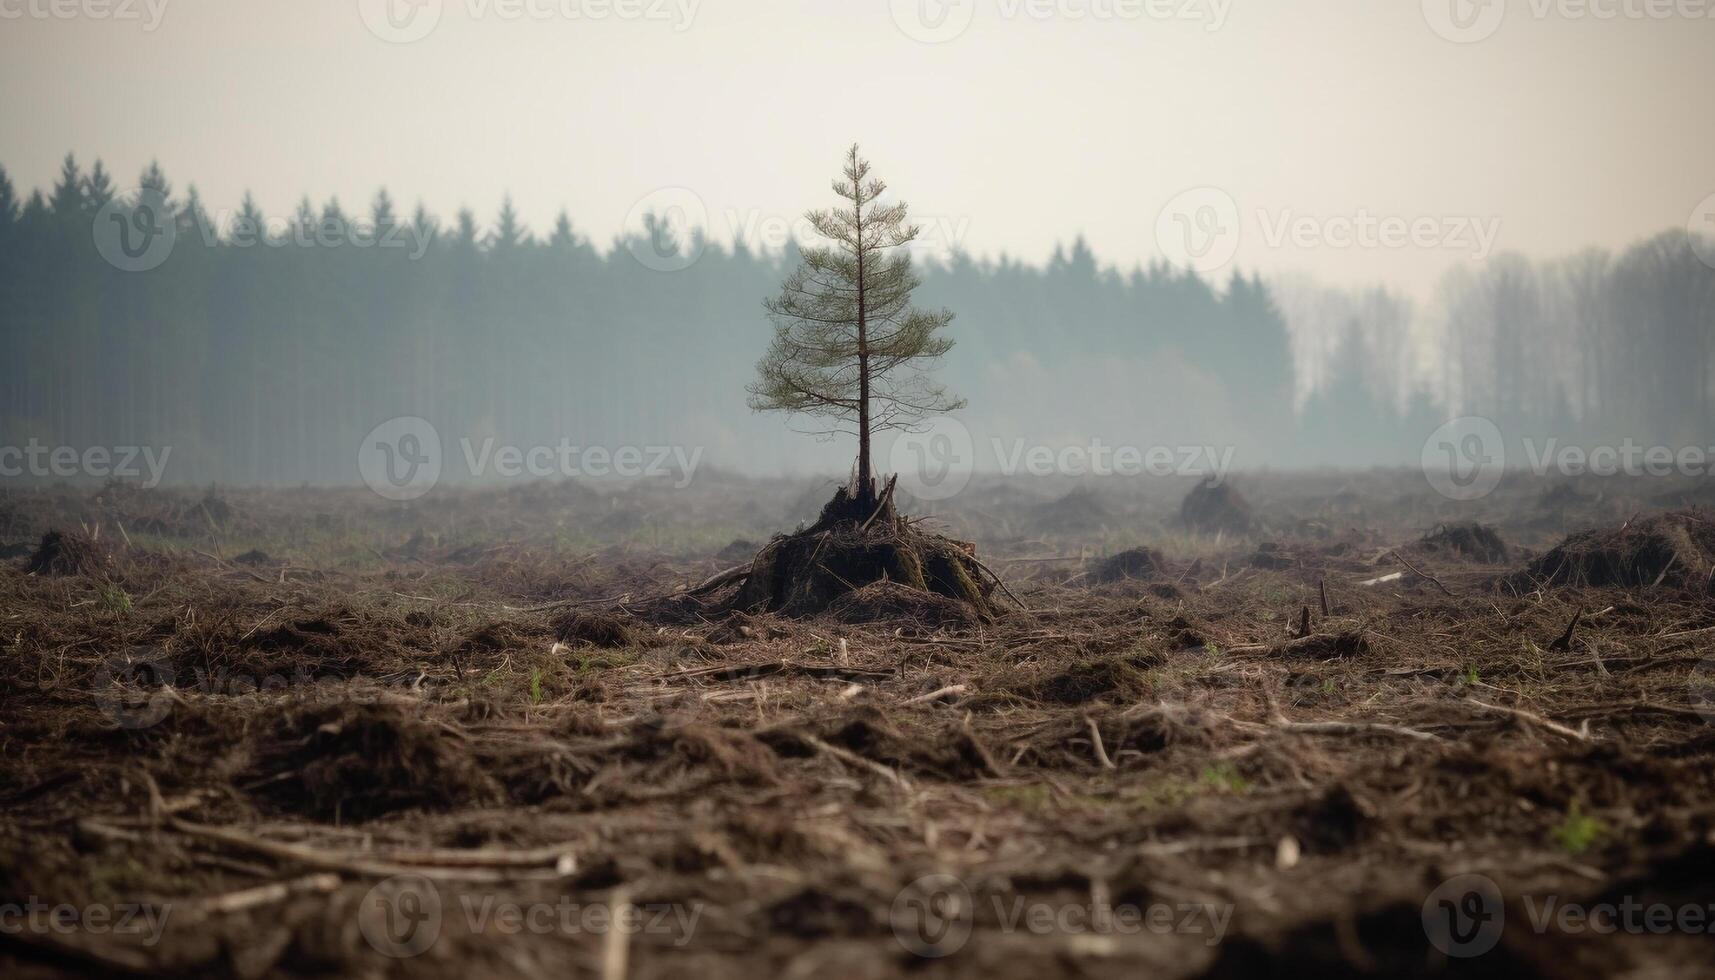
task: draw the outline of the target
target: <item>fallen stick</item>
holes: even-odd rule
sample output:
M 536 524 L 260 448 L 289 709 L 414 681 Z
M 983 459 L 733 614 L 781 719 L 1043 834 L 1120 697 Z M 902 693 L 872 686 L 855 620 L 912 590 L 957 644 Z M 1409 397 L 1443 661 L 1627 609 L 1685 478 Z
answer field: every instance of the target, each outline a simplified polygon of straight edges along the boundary
M 603 943 L 602 964 L 602 980 L 626 980 L 628 974 L 629 952 L 632 928 L 613 928 L 608 930 Z M 610 893 L 608 905 L 619 922 L 619 916 L 632 914 L 630 889 L 622 885 Z
M 871 524 L 883 513 L 892 497 L 895 489 L 898 474 L 894 474 L 888 481 L 875 510 L 860 528 L 860 532 L 867 531 Z
M 901 706 L 907 706 L 931 702 L 945 696 L 965 694 L 968 685 L 960 684 L 946 686 L 931 692 L 911 698 L 901 702 Z
M 1293 721 L 1280 717 L 1270 722 L 1274 727 L 1307 734 L 1359 734 L 1372 732 L 1396 735 L 1422 741 L 1440 741 L 1439 736 L 1424 731 L 1386 723 L 1337 721 Z
M 752 566 L 748 564 L 741 564 L 718 573 L 696 586 L 678 593 L 682 596 L 698 596 L 715 591 L 732 582 L 749 576 Z
M 1439 737 L 1427 732 L 1393 724 L 1376 722 L 1330 721 L 1299 722 L 1287 719 L 1273 696 L 1265 691 L 1264 695 L 1268 708 L 1268 722 L 1271 727 L 1308 734 L 1356 734 L 1368 732 L 1377 732 L 1397 735 L 1422 741 L 1440 741 Z
M 438 866 L 372 857 L 366 855 L 322 850 L 305 845 L 290 844 L 262 839 L 231 828 L 203 825 L 168 815 L 167 824 L 181 833 L 324 871 L 343 872 L 354 876 L 384 878 L 402 874 L 414 874 L 443 880 L 479 883 L 497 883 L 518 880 L 558 880 L 575 870 L 575 863 L 570 852 L 561 852 L 553 867 L 529 874 L 509 873 L 492 867 Z
M 885 778 L 903 790 L 910 790 L 910 784 L 904 776 L 888 767 L 851 751 L 831 744 L 813 735 L 799 734 L 800 739 L 818 750 L 856 767 L 867 769 Z
M 1577 608 L 1563 634 L 1549 645 L 1549 649 L 1555 651 L 1570 651 L 1575 632 L 1583 616 L 1583 608 Z
M 1492 704 L 1468 698 L 1465 703 L 1493 712 L 1505 714 L 1575 742 L 1587 744 L 1592 740 L 1588 735 L 1553 721 L 1543 716 L 1524 709 Z
M 1101 737 L 1099 727 L 1093 718 L 1086 716 L 1085 721 L 1090 733 L 1094 751 L 1101 766 L 1105 769 L 1113 770 L 1117 768 L 1107 753 Z
M 1028 607 L 1010 590 L 997 574 L 973 554 L 968 556 L 972 562 L 989 575 L 1008 597 L 1022 609 L 1028 612 Z
M 190 921 L 199 921 L 212 915 L 234 913 L 280 902 L 294 895 L 310 893 L 323 894 L 333 892 L 341 886 L 342 880 L 337 873 L 323 872 L 308 875 L 288 881 L 271 883 L 214 896 L 196 901 L 187 910 Z
M 822 679 L 837 679 L 851 681 L 876 681 L 890 679 L 897 675 L 893 671 L 870 670 L 846 666 L 797 664 L 780 661 L 769 661 L 764 663 L 696 668 L 663 675 L 662 679 L 746 680 L 780 675 L 799 674 Z
M 1391 554 L 1404 565 L 1407 569 L 1437 586 L 1442 592 L 1450 597 L 1455 595 L 1447 587 L 1436 578 L 1425 573 L 1418 569 L 1400 555 L 1395 549 Z

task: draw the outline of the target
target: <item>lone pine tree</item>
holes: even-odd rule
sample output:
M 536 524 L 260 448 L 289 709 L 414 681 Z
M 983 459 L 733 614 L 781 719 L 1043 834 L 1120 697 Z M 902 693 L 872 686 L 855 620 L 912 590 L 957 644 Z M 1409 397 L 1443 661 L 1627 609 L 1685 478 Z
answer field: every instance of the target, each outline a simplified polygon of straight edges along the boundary
M 832 421 L 821 433 L 855 432 L 858 439 L 855 485 L 849 495 L 857 505 L 874 505 L 876 493 L 871 471 L 871 434 L 878 430 L 909 429 L 929 416 L 963 406 L 923 370 L 954 345 L 942 331 L 954 317 L 950 310 L 924 311 L 911 306 L 911 293 L 921 282 L 911 268 L 909 255 L 897 249 L 915 240 L 920 229 L 907 223 L 907 205 L 881 201 L 887 185 L 869 176 L 870 166 L 854 144 L 847 153 L 842 177 L 831 183 L 843 206 L 807 212 L 807 220 L 828 245 L 804 249 L 802 264 L 786 278 L 779 296 L 764 303 L 776 330 L 770 347 L 758 365 L 759 378 L 748 388 L 752 409 L 784 411 Z

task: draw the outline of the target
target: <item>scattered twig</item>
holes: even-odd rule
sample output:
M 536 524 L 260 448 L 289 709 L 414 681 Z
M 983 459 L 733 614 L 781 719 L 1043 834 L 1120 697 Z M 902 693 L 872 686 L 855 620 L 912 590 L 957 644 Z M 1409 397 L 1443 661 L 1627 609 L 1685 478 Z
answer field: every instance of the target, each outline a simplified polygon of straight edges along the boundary
M 305 844 L 291 844 L 263 839 L 233 828 L 202 825 L 168 814 L 166 823 L 178 832 L 319 870 L 341 872 L 357 877 L 385 878 L 400 874 L 415 874 L 434 879 L 480 883 L 497 883 L 518 880 L 558 880 L 576 869 L 569 847 L 556 852 L 552 867 L 538 867 L 534 870 L 521 869 L 511 862 L 503 862 L 504 870 L 493 862 L 477 865 L 466 863 L 433 865 L 398 859 L 390 855 L 377 856 L 320 849 Z
M 893 474 L 889 479 L 883 492 L 879 499 L 876 509 L 860 527 L 860 532 L 867 531 L 871 525 L 886 509 L 893 495 L 897 480 L 897 474 Z
M 1454 593 L 1447 588 L 1441 581 L 1419 570 L 1395 550 L 1390 553 L 1409 570 L 1420 577 L 1425 579 L 1436 585 L 1438 589 L 1450 597 L 1454 597 Z
M 1576 610 L 1562 635 L 1549 645 L 1549 650 L 1560 651 L 1570 651 L 1575 632 L 1583 616 L 1583 611 L 1581 607 Z
M 997 574 L 973 554 L 967 555 L 972 562 L 989 575 L 1008 597 L 1022 609 L 1028 611 L 1028 607 L 1010 590 Z
M 708 578 L 698 585 L 680 592 L 680 596 L 698 596 L 715 591 L 734 581 L 748 577 L 752 568 L 751 564 L 747 563 L 731 567 Z
M 798 737 L 817 750 L 834 757 L 851 765 L 868 770 L 881 776 L 903 790 L 910 790 L 909 781 L 901 774 L 886 766 L 846 749 L 831 744 L 815 736 L 802 732 Z
M 321 872 L 282 882 L 278 881 L 202 899 L 192 903 L 182 915 L 194 922 L 214 915 L 235 913 L 277 903 L 295 895 L 310 893 L 323 894 L 333 892 L 341 886 L 342 880 L 337 873 Z M 175 921 L 182 921 L 180 914 L 175 916 Z
M 1111 770 L 1117 768 L 1106 752 L 1097 722 L 1092 717 L 1086 716 L 1085 721 L 1089 731 L 1095 755 L 1103 768 Z
M 901 702 L 902 707 L 932 702 L 944 697 L 965 694 L 968 685 L 962 684 L 955 684 L 943 687 L 925 694 L 919 695 Z
M 1466 697 L 1465 703 L 1492 712 L 1509 715 L 1517 719 L 1572 741 L 1585 744 L 1592 740 L 1589 735 L 1553 721 L 1543 716 L 1524 709 L 1487 703 Z

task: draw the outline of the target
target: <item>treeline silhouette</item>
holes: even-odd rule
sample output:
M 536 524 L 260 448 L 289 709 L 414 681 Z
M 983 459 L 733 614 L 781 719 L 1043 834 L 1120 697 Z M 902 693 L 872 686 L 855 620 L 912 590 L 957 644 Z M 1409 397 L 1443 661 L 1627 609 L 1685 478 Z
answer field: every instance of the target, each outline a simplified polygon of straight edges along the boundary
M 744 389 L 770 333 L 760 305 L 796 257 L 704 242 L 665 243 L 698 255 L 684 268 L 659 272 L 636 257 L 662 253 L 662 241 L 623 236 L 600 252 L 562 215 L 552 229 L 533 234 L 508 203 L 488 228 L 466 209 L 444 224 L 420 207 L 404 215 L 383 190 L 357 215 L 332 201 L 271 218 L 248 198 L 230 213 L 210 214 L 193 187 L 180 195 L 154 164 L 137 183 L 176 229 L 169 256 L 148 271 L 125 271 L 96 240 L 137 215 L 99 162 L 85 173 L 69 155 L 52 187 L 23 198 L 0 169 L 0 445 L 173 446 L 168 478 L 176 482 L 355 483 L 358 444 L 375 424 L 402 414 L 428 418 L 443 436 L 449 480 L 461 477 L 463 444 L 704 447 L 703 465 L 762 472 L 842 468 L 850 447 L 819 445 L 745 409 Z M 1160 264 L 1126 273 L 1100 266 L 1081 239 L 1043 265 L 955 256 L 926 264 L 920 302 L 956 311 L 945 380 L 971 404 L 964 413 L 985 468 L 994 439 L 1058 445 L 1095 437 L 1110 445 L 1234 445 L 1237 466 L 1411 461 L 1448 411 L 1492 413 L 1519 427 L 1613 430 L 1663 440 L 1710 432 L 1711 275 L 1683 232 L 1649 241 L 1616 258 L 1589 256 L 1540 267 L 1509 259 L 1447 281 L 1445 314 L 1356 293 L 1284 310 L 1273 287 L 1239 272 L 1216 284 Z M 1412 334 L 1439 315 L 1435 370 L 1423 371 Z

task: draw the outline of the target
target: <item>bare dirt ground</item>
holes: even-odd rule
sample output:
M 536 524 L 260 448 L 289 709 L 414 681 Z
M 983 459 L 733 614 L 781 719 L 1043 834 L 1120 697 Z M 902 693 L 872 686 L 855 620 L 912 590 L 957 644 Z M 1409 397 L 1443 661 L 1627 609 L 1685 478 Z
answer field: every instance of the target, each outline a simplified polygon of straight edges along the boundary
M 832 485 L 710 477 L 690 489 L 536 484 L 390 504 L 359 491 L 158 491 L 70 488 L 0 494 L 0 971 L 9 976 L 100 975 L 1101 976 L 1357 975 L 1678 976 L 1715 974 L 1715 599 L 1709 483 L 1511 478 L 1484 500 L 1457 504 L 1434 495 L 1415 472 L 1236 477 L 1249 511 L 1228 522 L 1180 510 L 1189 482 L 981 483 L 947 504 L 899 503 L 977 550 L 1017 596 L 987 620 L 887 587 L 805 620 L 745 614 L 682 592 L 753 555 L 772 533 L 812 517 Z

